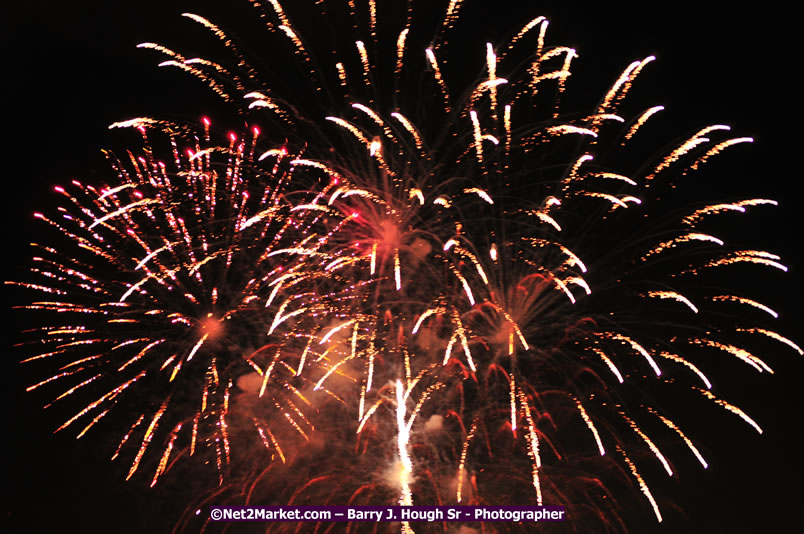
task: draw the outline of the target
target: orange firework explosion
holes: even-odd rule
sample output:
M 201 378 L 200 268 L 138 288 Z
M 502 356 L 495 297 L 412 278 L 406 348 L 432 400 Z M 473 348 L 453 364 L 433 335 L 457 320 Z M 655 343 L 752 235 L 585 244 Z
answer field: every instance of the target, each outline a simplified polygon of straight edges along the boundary
M 216 146 L 209 133 L 146 117 L 113 124 L 142 131 L 144 148 L 125 165 L 109 155 L 118 177 L 111 186 L 56 188 L 66 201 L 56 216 L 36 214 L 67 238 L 56 245 L 37 245 L 32 281 L 19 284 L 44 296 L 23 307 L 52 315 L 32 336 L 30 361 L 48 365 L 51 373 L 28 389 L 49 388 L 57 402 L 82 399 L 79 410 L 57 430 L 76 429 L 79 438 L 124 404 L 134 412 L 112 455 L 130 457 L 129 478 L 148 467 L 153 485 L 184 456 L 200 455 L 215 466 L 219 483 L 189 508 L 176 530 L 195 528 L 195 512 L 201 504 L 564 504 L 572 518 L 618 531 L 625 515 L 612 495 L 628 487 L 660 523 L 665 517 L 654 481 L 677 474 L 674 456 L 709 466 L 696 436 L 686 429 L 691 414 L 675 406 L 706 403 L 762 434 L 760 422 L 721 396 L 716 387 L 719 370 L 736 363 L 758 373 L 774 373 L 756 344 L 801 355 L 799 345 L 767 325 L 778 314 L 744 289 L 724 290 L 718 276 L 728 270 L 788 270 L 780 256 L 753 246 L 732 246 L 732 235 L 711 221 L 769 209 L 774 199 L 746 198 L 679 209 L 671 192 L 721 152 L 753 142 L 720 124 L 704 127 L 647 160 L 630 148 L 665 115 L 661 106 L 633 107 L 627 96 L 654 56 L 631 62 L 590 109 L 569 113 L 562 108 L 577 50 L 549 44 L 544 16 L 525 21 L 505 40 L 459 47 L 462 0 L 446 1 L 438 23 L 419 30 L 410 1 L 383 11 L 376 1 L 316 2 L 303 16 L 276 0 L 250 1 L 261 13 L 270 50 L 292 53 L 304 80 L 283 93 L 284 71 L 261 73 L 239 43 L 211 21 L 191 13 L 183 16 L 211 32 L 233 58 L 230 63 L 194 57 L 152 42 L 139 45 L 166 57 L 162 64 L 196 76 L 252 123 L 269 127 Z M 350 530 L 442 531 L 447 524 L 349 525 Z M 172 147 L 171 164 L 160 163 L 148 137 L 167 134 Z M 480 75 L 467 84 L 453 67 L 461 58 Z M 267 528 L 284 532 L 298 527 L 277 523 Z M 333 42 L 315 33 L 326 26 Z M 723 315 L 742 306 L 741 316 Z

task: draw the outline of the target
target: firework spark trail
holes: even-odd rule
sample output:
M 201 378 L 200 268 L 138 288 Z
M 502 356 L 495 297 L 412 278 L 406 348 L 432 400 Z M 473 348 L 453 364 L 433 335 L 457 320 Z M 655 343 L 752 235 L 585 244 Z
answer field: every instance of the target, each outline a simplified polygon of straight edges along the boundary
M 410 438 L 410 431 L 408 423 L 406 420 L 406 403 L 407 393 L 404 389 L 401 381 L 397 380 L 395 388 L 396 390 L 396 400 L 397 406 L 396 410 L 399 457 L 401 466 L 399 474 L 401 493 L 399 500 L 399 505 L 404 506 L 411 506 L 413 502 L 410 484 L 410 480 L 413 473 L 413 466 L 408 449 Z M 412 533 L 413 531 L 408 522 L 402 522 L 402 533 Z
M 220 473 L 230 461 L 231 391 L 254 393 L 256 407 L 246 418 L 264 448 L 280 459 L 259 474 L 296 467 L 300 478 L 288 480 L 290 500 L 299 503 L 339 475 L 334 461 L 315 463 L 316 472 L 296 464 L 321 436 L 356 440 L 338 461 L 365 470 L 362 477 L 382 481 L 390 451 L 402 467 L 391 482 L 334 483 L 326 502 L 443 504 L 451 494 L 461 503 L 505 503 L 528 494 L 527 503 L 564 501 L 558 473 L 574 456 L 592 455 L 630 474 L 659 521 L 663 519 L 654 495 L 636 466 L 646 451 L 673 473 L 658 444 L 680 439 L 706 468 L 681 416 L 646 407 L 649 415 L 623 411 L 624 399 L 649 404 L 637 391 L 693 380 L 692 389 L 762 431 L 741 409 L 714 395 L 712 360 L 701 356 L 717 349 L 761 371 L 773 372 L 766 362 L 733 342 L 734 327 L 715 321 L 723 302 L 743 304 L 777 318 L 777 313 L 759 302 L 730 293 L 707 294 L 705 278 L 712 270 L 767 267 L 787 271 L 780 257 L 769 251 L 731 248 L 728 236 L 712 235 L 702 227 L 711 218 L 777 204 L 765 198 L 709 204 L 668 223 L 647 218 L 657 191 L 695 171 L 722 151 L 752 142 L 720 124 L 702 128 L 633 172 L 609 165 L 604 147 L 611 144 L 628 154 L 632 140 L 662 118 L 662 105 L 631 110 L 626 96 L 656 58 L 632 61 L 589 112 L 564 114 L 558 102 L 567 88 L 575 49 L 546 44 L 547 19 L 532 18 L 508 41 L 474 46 L 480 79 L 456 90 L 449 65 L 463 2 L 450 0 L 431 41 L 416 36 L 410 4 L 383 48 L 383 8 L 371 1 L 364 21 L 357 2 L 346 2 L 352 28 L 341 48 L 306 39 L 312 32 L 277 0 L 254 1 L 271 37 L 287 44 L 309 79 L 309 87 L 285 96 L 272 87 L 283 72 L 262 74 L 218 26 L 194 14 L 184 15 L 212 33 L 238 61 L 235 69 L 146 42 L 142 47 L 168 57 L 164 63 L 199 78 L 241 113 L 280 126 L 264 134 L 268 148 L 255 163 L 257 137 L 202 149 L 197 139 L 185 155 L 173 142 L 173 173 L 148 150 L 127 165 L 115 162 L 120 184 L 101 190 L 78 184 L 63 222 L 36 215 L 62 232 L 87 260 L 60 259 L 57 250 L 43 246 L 33 269 L 39 283 L 21 284 L 50 296 L 28 307 L 42 311 L 65 311 L 84 319 L 41 329 L 46 347 L 28 361 L 55 361 L 68 353 L 75 359 L 31 389 L 74 380 L 62 396 L 81 396 L 113 362 L 116 372 L 156 374 L 178 389 L 192 372 L 199 373 L 197 408 L 182 414 L 169 396 L 141 414 L 119 445 L 141 439 L 130 477 L 153 441 L 162 447 L 153 482 L 163 473 L 184 432 L 214 452 Z M 518 475 L 501 494 L 481 483 L 505 472 L 496 449 L 503 436 L 512 443 L 505 460 Z M 123 376 L 76 419 L 141 386 Z M 759 323 L 735 331 L 802 351 L 794 341 Z M 236 323 L 259 326 L 260 340 L 236 346 L 225 343 Z M 154 119 L 134 119 L 115 126 L 167 131 L 171 125 Z M 427 71 L 412 98 L 405 88 L 415 66 Z M 126 277 L 90 274 L 95 264 L 112 265 Z M 267 184 L 257 188 L 247 172 L 258 163 Z M 579 452 L 574 426 L 591 435 Z M 407 407 L 415 388 L 425 388 L 412 412 Z M 226 157 L 225 171 L 212 165 L 218 155 Z M 386 484 L 397 494 L 392 499 L 377 487 Z M 342 101 L 324 88 L 341 87 Z

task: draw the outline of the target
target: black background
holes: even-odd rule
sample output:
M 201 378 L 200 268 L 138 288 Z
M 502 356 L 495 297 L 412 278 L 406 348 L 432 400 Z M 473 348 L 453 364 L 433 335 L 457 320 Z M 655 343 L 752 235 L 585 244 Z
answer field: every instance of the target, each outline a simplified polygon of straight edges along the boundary
M 779 330 L 801 342 L 802 253 L 797 183 L 801 181 L 796 127 L 800 125 L 800 95 L 792 76 L 801 63 L 791 15 L 763 6 L 736 12 L 728 2 L 702 9 L 703 3 L 660 4 L 644 3 L 638 9 L 591 7 L 579 2 L 532 4 L 489 13 L 485 26 L 474 22 L 480 39 L 499 37 L 528 18 L 542 13 L 551 19 L 548 43 L 573 45 L 580 52 L 569 87 L 594 100 L 630 61 L 655 53 L 659 59 L 642 74 L 637 95 L 648 105 L 665 104 L 682 134 L 714 122 L 728 122 L 738 134 L 755 136 L 756 143 L 723 156 L 725 162 L 700 185 L 703 198 L 738 198 L 759 192 L 782 203 L 772 216 L 762 216 L 753 237 L 761 247 L 779 253 L 791 268 L 783 282 L 754 294 L 782 313 Z M 217 21 L 253 17 L 245 0 L 230 9 L 211 2 L 146 2 L 123 6 L 110 2 L 12 2 L 3 6 L 4 15 L 2 145 L 0 174 L 4 211 L 3 235 L 5 279 L 23 279 L 28 259 L 27 242 L 37 231 L 31 212 L 54 206 L 51 187 L 78 177 L 84 182 L 113 178 L 98 149 L 118 142 L 106 126 L 115 121 L 142 115 L 191 117 L 220 109 L 200 85 L 187 76 L 157 68 L 155 55 L 134 48 L 140 42 L 196 43 L 208 39 L 178 14 L 189 9 Z M 633 532 L 682 532 L 741 533 L 797 530 L 804 475 L 801 377 L 804 360 L 783 348 L 763 356 L 777 371 L 776 375 L 720 377 L 721 392 L 751 414 L 766 430 L 762 437 L 725 414 L 721 419 L 698 422 L 711 467 L 705 472 L 685 470 L 670 497 L 680 510 L 666 510 L 667 523 L 657 526 L 648 512 L 631 524 Z M 17 363 L 22 354 L 11 348 L 3 353 L 4 402 L 1 414 L 5 446 L 7 532 L 169 532 L 179 508 L 163 490 L 146 488 L 144 483 L 124 483 L 120 466 L 112 466 L 90 439 L 50 434 L 59 422 L 41 411 L 42 399 L 23 393 L 30 380 Z M 17 324 L 6 321 L 6 348 L 12 344 Z M 500 24 L 500 35 L 486 29 Z

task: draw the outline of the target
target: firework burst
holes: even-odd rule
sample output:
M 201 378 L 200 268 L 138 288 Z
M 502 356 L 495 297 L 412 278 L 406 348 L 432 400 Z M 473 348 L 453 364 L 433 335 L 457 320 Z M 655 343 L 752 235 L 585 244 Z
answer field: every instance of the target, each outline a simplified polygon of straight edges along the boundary
M 629 487 L 640 494 L 660 523 L 664 518 L 651 482 L 677 472 L 667 449 L 709 465 L 672 399 L 708 401 L 761 433 L 759 422 L 715 392 L 716 357 L 765 373 L 773 368 L 747 348 L 760 337 L 802 354 L 797 344 L 759 322 L 769 307 L 740 291 L 711 290 L 714 273 L 736 266 L 787 270 L 780 257 L 765 250 L 732 247 L 711 220 L 777 204 L 760 197 L 669 211 L 668 185 L 699 169 L 723 150 L 752 142 L 720 124 L 702 128 L 652 159 L 633 165 L 629 148 L 662 114 L 662 107 L 632 108 L 625 97 L 654 57 L 632 62 L 587 112 L 567 114 L 561 106 L 577 54 L 573 48 L 548 45 L 546 18 L 527 20 L 505 40 L 454 51 L 462 1 L 448 1 L 437 26 L 419 32 L 410 2 L 386 19 L 376 2 L 317 3 L 317 22 L 349 21 L 323 45 L 286 5 L 255 2 L 273 45 L 294 55 L 304 79 L 292 93 L 279 90 L 286 72 L 261 73 L 221 28 L 199 15 L 184 15 L 216 36 L 234 59 L 229 63 L 191 57 L 152 42 L 140 46 L 167 56 L 163 64 L 195 75 L 251 122 L 265 125 L 265 157 L 256 158 L 257 135 L 216 148 L 194 141 L 187 155 L 174 142 L 173 174 L 155 160 L 149 146 L 127 166 L 115 162 L 119 183 L 100 190 L 77 184 L 60 221 L 40 216 L 58 228 L 85 258 L 46 246 L 33 272 L 46 282 L 26 286 L 59 296 L 27 307 L 69 313 L 74 323 L 57 322 L 35 334 L 44 348 L 28 359 L 66 362 L 35 388 L 70 382 L 61 396 L 85 396 L 97 386 L 97 397 L 61 428 L 83 424 L 81 435 L 131 392 L 150 400 L 121 440 L 132 452 L 131 476 L 153 448 L 154 483 L 183 446 L 192 454 L 200 443 L 212 452 L 223 486 L 202 497 L 202 504 L 228 502 L 315 504 L 567 504 L 580 517 L 617 529 L 622 513 L 608 488 Z M 234 470 L 229 426 L 249 426 L 273 458 L 257 468 Z M 171 132 L 172 125 L 139 119 L 122 125 Z M 724 322 L 721 311 L 732 305 L 747 308 L 740 321 Z M 475 81 L 464 81 L 454 64 L 471 60 Z M 182 528 L 193 520 L 191 506 Z
M 53 219 L 39 213 L 35 216 L 55 228 L 70 245 L 62 248 L 35 244 L 34 273 L 42 282 L 21 284 L 47 297 L 24 308 L 50 314 L 51 325 L 29 331 L 37 340 L 27 343 L 37 352 L 24 363 L 46 362 L 58 372 L 27 389 L 62 389 L 53 402 L 62 403 L 71 398 L 93 399 L 56 430 L 77 429 L 80 438 L 111 411 L 138 412 L 113 455 L 134 453 L 128 477 L 134 475 L 149 449 L 157 449 L 154 484 L 182 445 L 191 456 L 199 449 L 212 449 L 220 477 L 232 461 L 231 432 L 248 425 L 279 459 L 284 456 L 273 425 L 285 423 L 305 438 L 314 426 L 304 413 L 312 403 L 304 391 L 303 371 L 318 364 L 305 356 L 325 313 L 334 320 L 347 297 L 330 292 L 330 280 L 337 276 L 336 257 L 322 249 L 344 221 L 335 210 L 306 208 L 306 197 L 317 197 L 309 187 L 294 196 L 288 185 L 304 178 L 286 163 L 292 159 L 282 147 L 262 153 L 263 169 L 255 167 L 254 149 L 260 132 L 255 127 L 247 140 L 231 136 L 229 145 L 201 148 L 197 138 L 182 153 L 177 135 L 170 135 L 173 160 L 167 164 L 157 160 L 147 141 L 147 127 L 158 127 L 154 121 L 139 119 L 112 126 L 137 128 L 143 133 L 145 147 L 141 155 L 129 154 L 128 166 L 108 154 L 119 181 L 113 186 L 94 187 L 74 181 L 69 188 L 55 187 L 67 203 Z M 274 408 L 254 414 L 243 399 L 247 392 Z M 162 130 L 171 131 L 170 125 L 160 124 Z

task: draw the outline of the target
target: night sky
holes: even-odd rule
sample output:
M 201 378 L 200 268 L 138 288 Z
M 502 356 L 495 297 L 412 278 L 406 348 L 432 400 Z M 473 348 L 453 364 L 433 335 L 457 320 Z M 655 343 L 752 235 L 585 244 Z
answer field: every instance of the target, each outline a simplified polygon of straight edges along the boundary
M 530 2 L 520 17 L 511 13 L 490 15 L 487 24 L 499 26 L 497 34 L 474 21 L 479 39 L 494 39 L 540 13 L 549 17 L 548 43 L 571 45 L 579 51 L 567 89 L 591 106 L 629 62 L 654 53 L 659 59 L 643 72 L 629 98 L 649 106 L 663 103 L 672 119 L 666 142 L 711 123 L 729 123 L 738 135 L 754 136 L 756 143 L 727 151 L 716 165 L 693 177 L 702 198 L 735 200 L 756 195 L 780 200 L 779 209 L 748 214 L 759 226 L 744 241 L 781 255 L 790 270 L 785 276 L 759 268 L 753 295 L 781 313 L 777 330 L 803 344 L 801 303 L 804 260 L 800 245 L 801 221 L 795 185 L 802 180 L 793 128 L 800 120 L 800 94 L 792 73 L 799 65 L 792 15 L 764 9 L 739 12 L 723 2 L 720 10 L 699 11 L 700 2 L 663 7 L 646 2 L 641 10 L 590 8 L 571 1 L 560 7 Z M 191 121 L 207 115 L 226 123 L 226 111 L 201 84 L 177 71 L 156 68 L 159 55 L 134 48 L 142 41 L 154 41 L 193 51 L 212 40 L 179 14 L 190 9 L 238 33 L 238 20 L 249 17 L 248 29 L 257 26 L 246 0 L 227 11 L 215 2 L 146 1 L 123 7 L 114 2 L 12 2 L 4 6 L 3 125 L 5 279 L 24 279 L 30 255 L 26 245 L 40 229 L 31 213 L 54 208 L 52 187 L 75 178 L 88 182 L 114 179 L 99 149 L 124 146 L 120 134 L 106 130 L 109 123 L 137 116 L 156 116 Z M 647 504 L 635 514 L 632 532 L 708 532 L 713 533 L 792 532 L 798 524 L 804 485 L 802 359 L 780 344 L 762 356 L 776 371 L 776 376 L 748 372 L 731 378 L 711 371 L 720 395 L 741 407 L 765 428 L 763 437 L 725 412 L 720 418 L 692 423 L 710 467 L 705 473 L 690 464 L 662 497 L 679 509 L 665 509 L 666 523 L 657 527 Z M 17 363 L 24 353 L 12 347 L 19 327 L 16 317 L 6 323 L 3 363 L 6 517 L 6 532 L 168 532 L 183 506 L 164 489 L 148 489 L 144 479 L 126 483 L 124 466 L 109 463 L 102 441 L 91 435 L 77 442 L 70 434 L 52 435 L 62 416 L 42 412 L 46 397 L 23 392 L 36 379 Z M 4 288 L 3 306 L 8 309 L 21 294 Z

